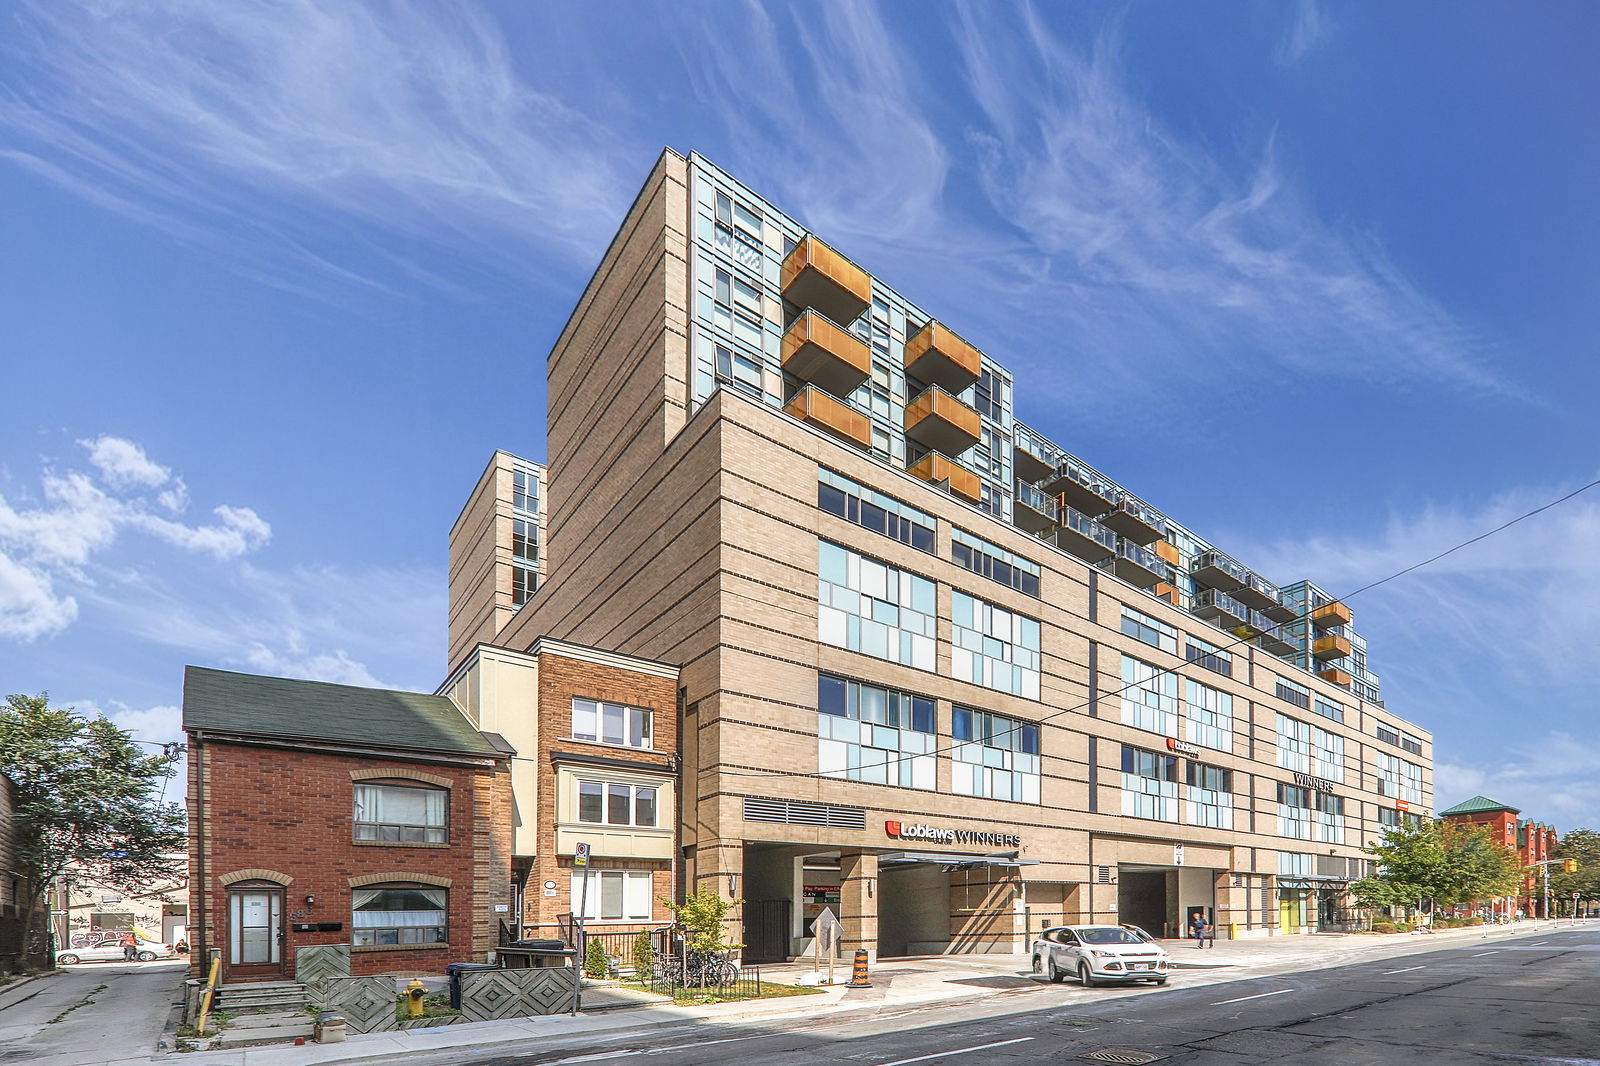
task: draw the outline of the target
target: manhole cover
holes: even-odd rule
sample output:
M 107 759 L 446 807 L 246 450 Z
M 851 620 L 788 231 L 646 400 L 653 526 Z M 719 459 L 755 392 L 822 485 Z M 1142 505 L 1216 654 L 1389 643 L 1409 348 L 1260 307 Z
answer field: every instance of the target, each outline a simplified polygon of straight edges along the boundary
M 1146 1064 L 1166 1058 L 1168 1056 L 1134 1049 L 1114 1048 L 1106 1048 L 1082 1055 L 1085 1059 L 1101 1062 L 1124 1064 Z

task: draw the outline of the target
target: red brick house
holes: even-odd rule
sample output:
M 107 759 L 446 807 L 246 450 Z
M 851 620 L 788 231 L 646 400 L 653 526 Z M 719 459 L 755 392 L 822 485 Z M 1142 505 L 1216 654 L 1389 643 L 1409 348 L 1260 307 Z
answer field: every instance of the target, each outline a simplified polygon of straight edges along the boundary
M 1520 862 L 1527 868 L 1550 858 L 1558 836 L 1553 827 L 1517 818 L 1521 810 L 1480 795 L 1440 812 L 1439 817 L 1444 822 L 1487 826 L 1503 845 L 1516 850 Z M 1546 902 L 1543 895 L 1544 879 L 1539 870 L 1530 869 L 1519 890 L 1516 908 L 1528 917 L 1544 917 Z
M 494 947 L 511 904 L 512 748 L 495 734 L 480 732 L 448 697 L 242 674 L 190 666 L 185 675 L 183 721 L 189 744 L 191 943 L 197 972 L 209 949 L 220 949 L 226 981 L 273 980 L 293 976 L 295 951 L 309 945 L 350 944 L 353 974 L 438 973 L 450 962 L 481 958 Z

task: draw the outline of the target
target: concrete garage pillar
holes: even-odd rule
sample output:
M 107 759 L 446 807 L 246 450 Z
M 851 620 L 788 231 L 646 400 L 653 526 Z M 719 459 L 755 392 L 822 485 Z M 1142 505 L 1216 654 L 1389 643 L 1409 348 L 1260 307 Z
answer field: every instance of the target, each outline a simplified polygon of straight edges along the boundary
M 842 955 L 846 960 L 853 959 L 856 949 L 868 949 L 870 962 L 876 963 L 878 947 L 879 863 L 877 854 L 857 852 L 842 852 L 840 859 L 840 917 L 843 927 Z
M 1215 919 L 1217 926 L 1215 932 L 1218 939 L 1229 939 L 1235 925 L 1241 937 L 1250 924 L 1250 915 L 1246 886 L 1249 876 L 1220 870 L 1216 872 L 1215 885 L 1216 911 Z

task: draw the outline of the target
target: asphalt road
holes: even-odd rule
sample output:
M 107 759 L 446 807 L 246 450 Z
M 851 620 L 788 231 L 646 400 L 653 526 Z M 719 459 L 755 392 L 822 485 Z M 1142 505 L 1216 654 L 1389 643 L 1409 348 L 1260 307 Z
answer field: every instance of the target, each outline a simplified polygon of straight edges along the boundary
M 1051 987 L 1024 988 L 1004 997 L 889 1013 L 865 1010 L 798 1022 L 781 1030 L 719 1027 L 715 1033 L 678 1027 L 548 1043 L 533 1052 L 461 1054 L 432 1060 L 466 1066 L 556 1066 L 641 1060 L 652 1066 L 820 1066 L 831 1062 L 875 1066 L 979 1066 L 1094 1061 L 1156 1061 L 1183 1066 L 1241 1066 L 1290 1062 L 1298 1066 L 1472 1066 L 1507 1063 L 1600 1066 L 1600 931 L 1582 930 L 1457 947 L 1399 958 L 1223 983 L 1140 994 L 1116 987 L 1083 992 L 1063 1006 Z M 1090 1052 L 1144 1052 L 1158 1059 L 1085 1059 Z M 1039 1009 L 1029 1010 L 1027 998 L 1039 995 Z
M 186 965 L 182 960 L 146 963 L 95 963 L 63 968 L 60 973 L 0 991 L 0 1066 L 73 1066 L 123 1055 L 140 1056 L 151 1054 L 176 1002 L 181 1000 Z

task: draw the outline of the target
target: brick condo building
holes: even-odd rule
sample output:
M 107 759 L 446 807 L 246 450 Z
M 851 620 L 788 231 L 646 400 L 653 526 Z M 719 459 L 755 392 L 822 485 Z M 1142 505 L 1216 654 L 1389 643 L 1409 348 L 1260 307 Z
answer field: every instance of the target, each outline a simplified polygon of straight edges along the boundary
M 1551 859 L 1558 837 L 1554 827 L 1518 818 L 1520 810 L 1487 797 L 1478 795 L 1440 812 L 1440 820 L 1450 823 L 1487 826 L 1502 845 L 1516 850 L 1520 862 L 1526 867 Z M 1531 869 L 1522 882 L 1515 903 L 1516 910 L 1526 917 L 1548 917 L 1543 875 L 1536 869 Z

